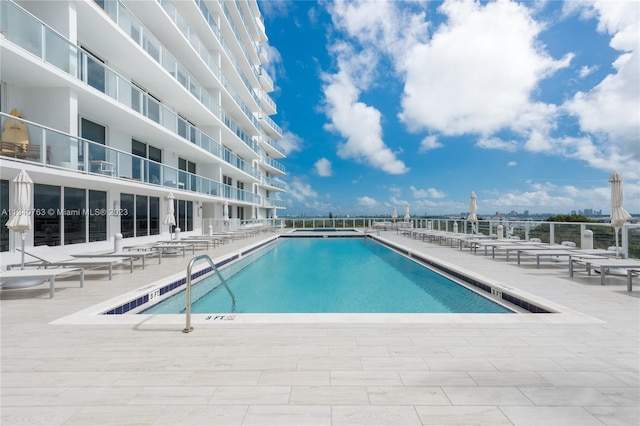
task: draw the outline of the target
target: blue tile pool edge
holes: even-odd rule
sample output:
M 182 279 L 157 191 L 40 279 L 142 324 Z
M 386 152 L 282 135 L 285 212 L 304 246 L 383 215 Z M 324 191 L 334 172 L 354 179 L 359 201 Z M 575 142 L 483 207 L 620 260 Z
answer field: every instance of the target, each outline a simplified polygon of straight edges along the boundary
M 540 303 L 529 300 L 519 295 L 513 293 L 503 284 L 487 282 L 463 273 L 454 267 L 450 267 L 440 261 L 437 261 L 417 252 L 379 237 L 371 235 L 366 236 L 426 266 L 455 278 L 479 290 L 479 294 L 486 293 L 494 297 L 502 300 L 534 314 L 547 313 L 545 314 L 557 313 L 557 311 L 548 307 L 543 307 Z M 491 296 L 489 300 L 495 300 Z

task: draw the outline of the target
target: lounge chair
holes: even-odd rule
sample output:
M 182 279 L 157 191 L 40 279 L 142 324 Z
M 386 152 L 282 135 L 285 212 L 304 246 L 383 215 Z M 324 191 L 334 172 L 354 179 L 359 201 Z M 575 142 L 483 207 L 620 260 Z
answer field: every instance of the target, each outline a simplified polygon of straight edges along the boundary
M 599 269 L 601 277 L 601 285 L 605 285 L 605 279 L 607 275 L 612 275 L 612 271 L 623 268 L 625 276 L 630 268 L 634 270 L 640 269 L 640 262 L 636 259 L 619 259 L 611 258 L 595 259 L 575 258 L 571 257 L 569 265 L 569 273 L 572 278 L 574 274 L 574 263 L 583 264 L 586 266 L 586 270 L 589 276 L 592 269 Z
M 40 285 L 47 280 L 50 282 L 50 298 L 53 298 L 55 294 L 56 277 L 65 277 L 80 274 L 80 287 L 84 287 L 84 269 L 80 268 L 65 268 L 61 270 L 43 269 L 29 270 L 31 269 L 8 271 L 0 272 L 0 288 L 5 289 L 14 289 L 30 287 Z
M 108 267 L 110 281 L 112 278 L 112 270 L 114 265 L 118 265 L 128 261 L 130 265 L 130 272 L 133 273 L 133 258 L 129 257 L 84 257 L 80 258 L 69 255 L 56 248 L 45 245 L 25 249 L 24 253 L 39 260 L 39 262 L 29 262 L 29 266 L 40 266 L 45 268 L 54 267 L 80 267 L 89 268 Z
M 123 252 L 116 252 L 108 251 L 106 252 L 100 252 L 85 254 L 80 254 L 73 256 L 78 258 L 97 257 L 109 257 L 113 258 L 116 257 L 127 258 L 131 258 L 135 261 L 136 260 L 141 260 L 143 270 L 146 266 L 146 258 L 157 256 L 159 260 L 159 264 L 161 264 L 162 256 L 161 251 L 155 251 Z

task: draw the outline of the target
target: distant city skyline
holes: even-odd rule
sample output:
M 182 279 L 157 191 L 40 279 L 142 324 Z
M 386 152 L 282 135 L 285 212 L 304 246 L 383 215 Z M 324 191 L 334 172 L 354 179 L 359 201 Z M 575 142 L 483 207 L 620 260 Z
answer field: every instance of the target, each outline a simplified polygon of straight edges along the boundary
M 274 120 L 283 127 L 284 137 L 280 142 L 287 153 L 286 193 L 281 195 L 287 208 L 278 215 L 384 215 L 409 203 L 412 212 L 444 215 L 467 210 L 471 191 L 477 195 L 478 213 L 486 215 L 499 211 L 566 214 L 583 206 L 610 213 L 609 175 L 616 169 L 624 179 L 625 209 L 640 213 L 640 1 L 580 2 L 447 1 L 439 2 L 365 1 L 263 1 L 259 1 L 269 39 L 269 71 L 276 84 L 272 95 L 279 108 Z

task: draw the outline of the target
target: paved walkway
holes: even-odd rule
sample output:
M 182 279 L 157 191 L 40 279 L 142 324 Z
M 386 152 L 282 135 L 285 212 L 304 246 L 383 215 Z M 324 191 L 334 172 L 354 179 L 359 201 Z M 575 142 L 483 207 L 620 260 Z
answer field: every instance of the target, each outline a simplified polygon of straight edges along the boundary
M 640 421 L 640 291 L 627 292 L 624 279 L 613 277 L 605 287 L 599 285 L 599 276 L 580 274 L 570 280 L 566 266 L 545 264 L 537 270 L 533 261 L 517 266 L 514 262 L 407 239 L 390 231 L 381 233 L 384 238 L 548 302 L 565 312 L 554 314 L 470 315 L 418 315 L 318 317 L 238 315 L 235 321 L 207 322 L 195 317 L 195 332 L 183 334 L 184 318 L 158 320 L 154 318 L 98 324 L 60 322 L 61 318 L 185 269 L 190 257 L 164 257 L 161 266 L 152 258 L 144 271 L 118 270 L 110 282 L 102 272 L 88 271 L 85 288 L 78 288 L 77 278 L 59 280 L 55 298 L 49 299 L 48 286 L 0 292 L 1 322 L 1 425 L 13 425 L 315 425 L 637 425 Z M 265 234 L 208 251 L 213 258 L 264 238 Z

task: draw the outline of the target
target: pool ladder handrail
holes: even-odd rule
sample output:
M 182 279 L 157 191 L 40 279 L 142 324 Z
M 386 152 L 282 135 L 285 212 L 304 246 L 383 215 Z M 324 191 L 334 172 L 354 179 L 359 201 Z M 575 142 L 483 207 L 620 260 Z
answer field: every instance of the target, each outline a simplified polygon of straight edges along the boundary
M 236 300 L 234 295 L 230 288 L 213 261 L 207 254 L 202 254 L 191 259 L 187 267 L 186 286 L 186 327 L 182 330 L 184 334 L 193 331 L 191 324 L 191 271 L 194 264 L 199 260 L 206 259 L 231 297 L 232 301 L 232 312 L 236 312 Z

